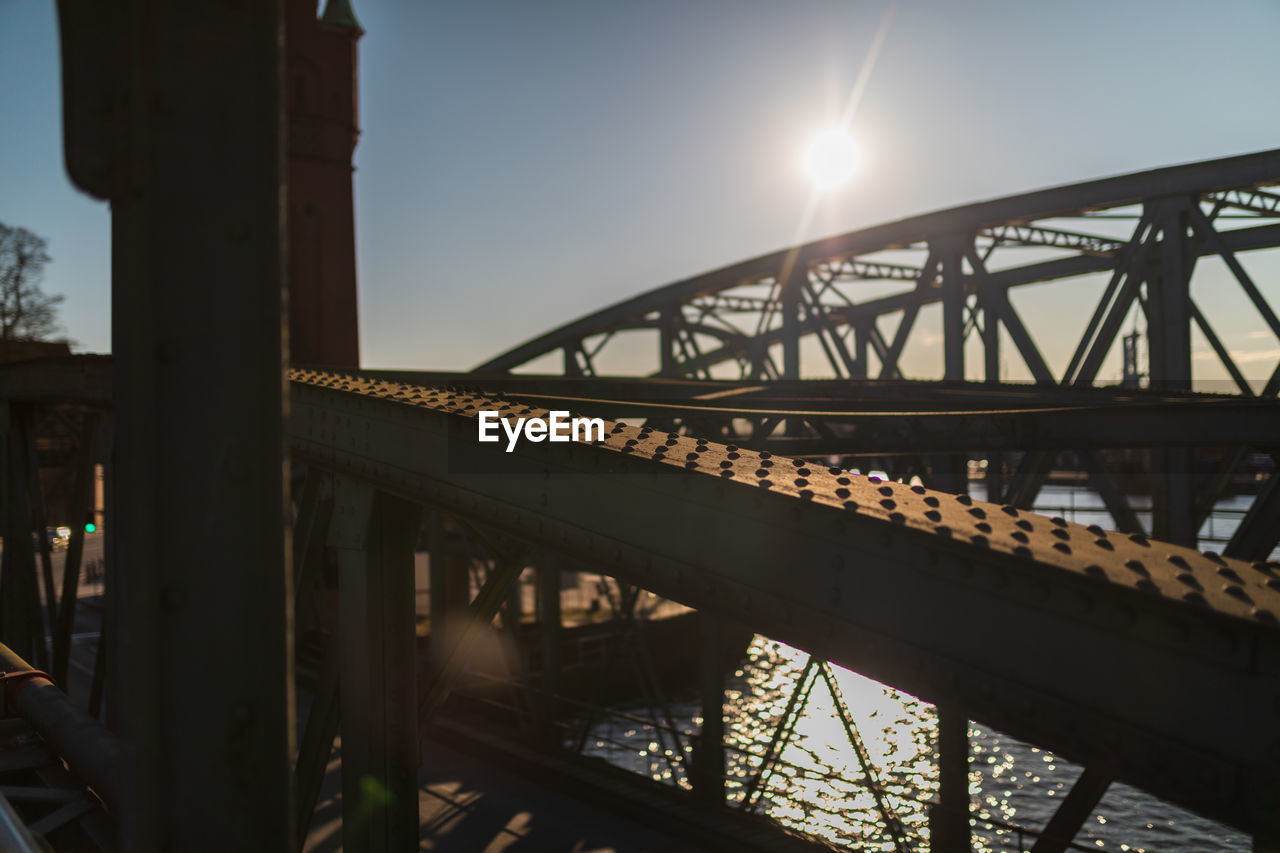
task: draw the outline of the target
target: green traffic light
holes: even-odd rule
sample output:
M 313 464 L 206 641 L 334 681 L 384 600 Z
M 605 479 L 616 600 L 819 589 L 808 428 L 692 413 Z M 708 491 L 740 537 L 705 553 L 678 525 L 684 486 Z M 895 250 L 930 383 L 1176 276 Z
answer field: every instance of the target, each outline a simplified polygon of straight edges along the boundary
M 96 531 L 96 525 L 92 522 L 87 522 L 84 528 L 86 533 L 92 533 Z

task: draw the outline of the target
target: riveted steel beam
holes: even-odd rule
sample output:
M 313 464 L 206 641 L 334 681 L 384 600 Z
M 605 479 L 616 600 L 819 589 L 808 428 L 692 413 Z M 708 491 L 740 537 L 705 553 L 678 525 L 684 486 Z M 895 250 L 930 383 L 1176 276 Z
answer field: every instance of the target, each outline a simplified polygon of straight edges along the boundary
M 1273 831 L 1280 819 L 1280 774 L 1271 755 L 1280 749 L 1280 733 L 1274 728 L 1275 677 L 1280 668 L 1280 576 L 1272 565 L 1252 564 L 928 490 L 856 477 L 796 460 L 614 423 L 600 444 L 523 444 L 510 454 L 474 441 L 477 410 L 488 407 L 510 416 L 547 416 L 546 410 L 466 392 L 418 388 L 330 374 L 296 373 L 293 390 L 295 451 L 310 461 L 549 547 L 678 601 L 715 612 L 934 702 L 956 702 L 969 716 L 1082 763 L 1108 757 L 1117 764 L 1117 777 L 1246 829 Z M 506 475 L 465 472 L 499 464 Z

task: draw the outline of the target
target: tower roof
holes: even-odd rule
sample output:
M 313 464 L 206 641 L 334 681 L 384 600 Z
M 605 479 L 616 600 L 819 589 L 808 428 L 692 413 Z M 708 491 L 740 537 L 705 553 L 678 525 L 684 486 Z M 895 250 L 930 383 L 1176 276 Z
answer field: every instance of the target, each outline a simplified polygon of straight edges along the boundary
M 355 30 L 360 33 L 364 32 L 354 14 L 349 0 L 327 0 L 327 1 L 319 19 L 326 23 Z

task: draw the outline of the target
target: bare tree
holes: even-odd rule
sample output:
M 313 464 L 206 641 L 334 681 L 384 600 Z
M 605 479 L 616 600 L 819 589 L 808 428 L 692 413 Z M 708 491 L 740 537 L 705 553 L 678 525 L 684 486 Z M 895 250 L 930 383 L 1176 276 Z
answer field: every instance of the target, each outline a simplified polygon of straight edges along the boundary
M 45 265 L 50 259 L 47 249 L 47 240 L 23 228 L 16 228 L 0 223 L 0 341 L 51 339 L 61 328 L 57 318 L 57 309 L 64 299 L 63 295 L 46 295 L 40 287 Z

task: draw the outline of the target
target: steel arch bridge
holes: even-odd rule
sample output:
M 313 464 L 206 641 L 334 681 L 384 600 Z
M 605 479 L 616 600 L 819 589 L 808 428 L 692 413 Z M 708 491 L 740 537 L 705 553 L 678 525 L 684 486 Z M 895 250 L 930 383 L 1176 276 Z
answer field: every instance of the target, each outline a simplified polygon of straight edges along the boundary
M 661 287 L 587 315 L 522 344 L 476 367 L 476 372 L 507 372 L 560 353 L 565 375 L 600 375 L 599 364 L 625 333 L 645 332 L 656 347 L 656 376 L 704 379 L 777 380 L 822 375 L 853 379 L 908 379 L 903 352 L 924 334 L 923 310 L 941 304 L 942 379 L 1000 381 L 1001 346 L 1006 340 L 1031 379 L 1039 385 L 1092 385 L 1134 307 L 1145 316 L 1150 339 L 1148 366 L 1151 382 L 1169 390 L 1192 388 L 1192 327 L 1199 330 L 1241 395 L 1275 396 L 1280 387 L 1280 359 L 1252 385 L 1211 322 L 1212 297 L 1196 288 L 1205 257 L 1218 256 L 1258 314 L 1253 323 L 1280 342 L 1280 319 L 1239 258 L 1242 254 L 1280 246 L 1280 149 L 1073 184 L 939 211 L 852 232 L 768 254 Z M 1105 286 L 1065 365 L 1052 365 L 1010 298 L 1016 289 L 1049 282 L 1069 283 L 1091 275 L 1106 279 Z M 981 345 L 981 365 L 966 362 L 967 341 Z
M 636 391 L 698 407 L 646 413 L 648 424 L 755 447 L 810 456 L 887 454 L 871 461 L 897 479 L 915 477 L 946 491 L 965 491 L 967 461 L 980 456 L 987 464 L 987 498 L 1031 507 L 1061 451 L 1070 451 L 1121 530 L 1145 532 L 1098 448 L 1146 446 L 1155 536 L 1190 545 L 1250 451 L 1272 452 L 1271 441 L 1237 441 L 1221 429 L 1244 420 L 1219 409 L 1207 421 L 1217 426 L 1195 432 L 1198 443 L 1229 449 L 1211 473 L 1190 477 L 1204 456 L 1142 436 L 1156 436 L 1163 415 L 1184 416 L 1206 386 L 1270 407 L 1280 389 L 1280 322 L 1266 292 L 1280 237 L 1280 149 L 1072 184 L 958 207 L 871 227 L 768 254 L 649 291 L 563 325 L 479 365 L 473 374 L 488 388 L 510 391 L 529 381 L 510 372 L 546 367 L 560 357 L 561 385 L 545 377 L 535 393 L 636 401 Z M 896 443 L 864 414 L 894 406 L 915 415 L 969 407 L 969 424 L 995 425 L 994 411 L 1020 408 L 1035 424 L 983 441 L 961 428 L 948 443 L 922 435 L 931 419 L 907 418 Z M 1052 312 L 1053 339 L 1037 337 L 1014 302 L 1018 291 L 1048 283 L 1083 308 L 1071 347 L 1050 358 L 1071 321 Z M 1146 371 L 1140 370 L 1136 339 L 1125 341 L 1126 374 L 1146 373 L 1147 388 L 1099 389 L 1125 324 L 1142 318 L 1147 332 Z M 602 363 L 636 365 L 635 347 L 618 342 L 645 335 L 653 377 L 647 387 L 604 381 Z M 1271 483 L 1257 500 L 1239 539 L 1280 522 L 1280 489 Z M 910 377 L 905 353 L 918 365 L 931 346 L 941 350 L 941 371 Z M 1117 417 L 1129 440 L 1101 439 L 1096 426 Z M 1034 383 L 1009 384 L 1001 359 L 1011 351 L 1019 374 Z M 1233 336 L 1254 340 L 1262 349 L 1242 355 L 1229 346 Z M 1164 413 L 1154 419 L 1135 416 L 1139 405 L 1154 405 Z M 1195 367 L 1214 362 L 1225 382 L 1204 382 L 1210 372 Z M 1072 416 L 1088 423 L 1066 435 L 1062 428 Z M 1248 550 L 1234 541 L 1227 553 Z M 924 319 L 932 311 L 941 328 Z

